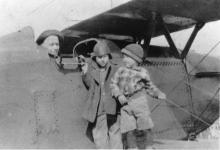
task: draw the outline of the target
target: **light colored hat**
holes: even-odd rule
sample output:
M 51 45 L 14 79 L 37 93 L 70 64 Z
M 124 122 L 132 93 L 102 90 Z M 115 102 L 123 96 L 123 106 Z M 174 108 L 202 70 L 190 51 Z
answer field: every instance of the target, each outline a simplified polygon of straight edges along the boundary
M 63 35 L 60 31 L 56 30 L 47 30 L 42 33 L 40 35 L 36 41 L 37 44 L 40 45 L 41 45 L 48 36 L 54 35 L 58 37 L 60 43 L 63 43 L 64 39 L 64 36 Z
M 137 44 L 130 44 L 128 45 L 124 48 L 122 49 L 122 53 L 125 54 L 135 60 L 139 63 L 142 63 L 143 62 L 144 52 L 143 48 L 139 45 Z

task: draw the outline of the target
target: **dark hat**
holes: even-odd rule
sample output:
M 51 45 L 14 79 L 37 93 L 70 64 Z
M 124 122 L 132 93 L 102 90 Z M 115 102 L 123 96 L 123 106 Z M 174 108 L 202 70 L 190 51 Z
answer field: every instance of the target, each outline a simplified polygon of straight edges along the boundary
M 58 37 L 60 43 L 63 43 L 64 39 L 64 36 L 63 35 L 60 31 L 56 30 L 47 30 L 42 33 L 40 35 L 36 41 L 37 44 L 40 45 L 41 45 L 48 36 L 54 35 Z
M 124 48 L 122 49 L 122 53 L 127 55 L 138 62 L 138 63 L 142 63 L 143 62 L 144 52 L 143 48 L 139 45 L 137 44 L 130 44 L 128 45 Z
M 108 54 L 110 59 L 112 59 L 111 52 L 110 48 L 109 47 L 105 41 L 100 40 L 100 41 L 97 42 L 93 49 L 92 57 L 98 56 L 102 56 Z

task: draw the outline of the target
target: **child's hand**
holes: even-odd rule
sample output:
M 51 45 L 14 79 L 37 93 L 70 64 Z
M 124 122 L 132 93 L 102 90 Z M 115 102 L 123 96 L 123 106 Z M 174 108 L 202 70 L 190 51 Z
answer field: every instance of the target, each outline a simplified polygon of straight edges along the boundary
M 84 63 L 81 67 L 82 71 L 83 74 L 87 73 L 88 69 L 88 63 Z
M 88 69 L 88 63 L 86 61 L 84 56 L 80 55 L 79 57 L 78 55 L 78 62 L 82 64 L 80 66 L 83 74 L 87 73 Z
M 160 93 L 158 97 L 158 99 L 162 99 L 165 100 L 167 98 L 166 95 L 167 94 L 161 93 Z
M 118 98 L 119 101 L 121 105 L 123 105 L 127 103 L 127 99 L 124 95 L 120 95 Z
M 132 111 L 130 107 L 127 105 L 125 106 L 124 106 L 121 108 L 122 110 L 123 111 L 130 115 L 132 115 Z

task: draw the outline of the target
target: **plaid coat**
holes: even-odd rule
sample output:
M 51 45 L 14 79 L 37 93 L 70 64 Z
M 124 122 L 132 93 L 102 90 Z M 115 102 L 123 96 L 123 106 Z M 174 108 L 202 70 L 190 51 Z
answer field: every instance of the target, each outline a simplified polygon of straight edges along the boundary
M 144 88 L 149 95 L 157 98 L 161 92 L 160 91 L 151 81 L 150 78 L 148 71 L 145 68 L 137 66 L 138 67 L 132 68 L 128 68 L 124 66 L 121 66 L 116 72 L 112 79 L 110 87 L 111 87 L 112 91 L 112 95 L 117 98 L 118 96 L 123 95 L 126 97 L 131 96 Z
M 118 99 L 121 104 L 128 103 L 128 104 L 123 106 L 121 109 L 121 122 L 120 126 L 122 134 L 123 133 L 136 129 L 142 130 L 149 129 L 153 127 L 153 122 L 150 116 L 150 110 L 148 104 L 147 98 L 148 98 L 146 93 L 151 96 L 154 97 L 158 98 L 162 92 L 151 82 L 148 71 L 144 68 L 141 67 L 129 68 L 122 66 L 116 72 L 112 79 L 111 86 L 110 84 L 112 91 L 112 95 L 117 98 L 121 95 L 124 95 L 126 98 L 126 103 L 124 100 L 120 101 L 122 99 Z

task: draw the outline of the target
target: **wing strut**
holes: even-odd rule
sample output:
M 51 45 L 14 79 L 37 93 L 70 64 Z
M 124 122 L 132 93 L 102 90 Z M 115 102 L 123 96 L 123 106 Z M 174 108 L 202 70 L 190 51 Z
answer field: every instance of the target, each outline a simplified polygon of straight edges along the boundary
M 152 13 L 151 20 L 149 24 L 148 30 L 147 33 L 144 38 L 144 42 L 143 46 L 144 46 L 146 50 L 145 51 L 144 58 L 146 58 L 148 54 L 148 51 L 150 46 L 150 42 L 153 35 L 155 31 L 156 21 L 156 14 L 157 16 L 156 12 L 150 12 Z
M 180 54 L 176 47 L 174 42 L 170 34 L 169 30 L 166 25 L 164 21 L 163 20 L 162 16 L 159 14 L 157 16 L 157 20 L 158 20 L 163 29 L 164 34 L 169 44 L 172 51 L 173 51 L 174 55 L 176 58 L 180 58 Z
M 183 51 L 181 55 L 181 58 L 184 59 L 188 53 L 191 46 L 198 32 L 205 24 L 206 23 L 197 23 L 196 26 L 195 26 L 193 31 L 189 39 L 188 40 L 186 45 L 185 46 Z

